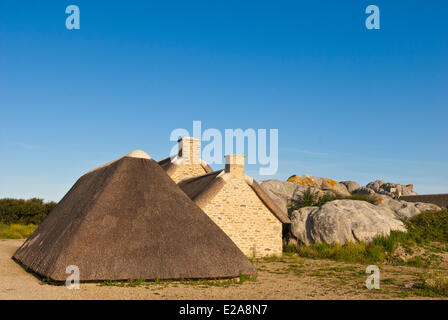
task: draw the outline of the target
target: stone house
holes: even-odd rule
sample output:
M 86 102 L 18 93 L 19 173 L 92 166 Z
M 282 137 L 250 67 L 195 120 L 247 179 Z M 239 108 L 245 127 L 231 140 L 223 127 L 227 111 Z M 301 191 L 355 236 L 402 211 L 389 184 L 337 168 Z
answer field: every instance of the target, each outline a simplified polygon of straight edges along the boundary
M 173 158 L 169 157 L 159 161 L 159 164 L 173 180 L 177 183 L 188 178 L 204 175 L 213 171 L 207 163 L 201 159 L 201 140 L 193 137 L 184 137 L 178 140 L 178 154 Z
M 180 182 L 179 186 L 236 244 L 244 254 L 250 257 L 260 257 L 274 255 L 280 256 L 282 252 L 282 225 L 291 223 L 288 217 L 261 188 L 255 180 L 245 174 L 244 169 L 245 155 L 227 155 L 225 169 L 208 173 L 200 176 L 187 179 Z

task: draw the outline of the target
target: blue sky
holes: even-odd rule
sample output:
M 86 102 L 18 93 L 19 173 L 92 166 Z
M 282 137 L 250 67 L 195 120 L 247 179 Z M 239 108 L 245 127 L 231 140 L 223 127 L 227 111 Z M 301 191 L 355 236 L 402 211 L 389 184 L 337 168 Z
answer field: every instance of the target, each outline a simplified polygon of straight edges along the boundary
M 448 26 L 446 22 L 447 1 L 169 1 L 14 1 L 0 0 L 0 197 L 37 197 L 58 201 L 84 172 L 135 149 L 143 149 L 156 160 L 167 156 L 172 146 L 168 136 L 174 128 L 192 129 L 192 120 L 201 120 L 203 128 L 273 128 L 279 130 L 279 171 L 273 178 L 284 179 L 293 174 L 308 174 L 342 180 L 355 180 L 363 184 L 378 178 L 399 183 L 413 183 L 418 193 L 448 192 L 447 110 L 448 94 Z M 81 29 L 69 31 L 65 27 L 65 7 L 71 4 L 79 5 L 81 13 Z M 371 3 L 381 9 L 381 30 L 365 29 L 365 9 Z M 259 180 L 257 166 L 250 166 L 247 172 Z

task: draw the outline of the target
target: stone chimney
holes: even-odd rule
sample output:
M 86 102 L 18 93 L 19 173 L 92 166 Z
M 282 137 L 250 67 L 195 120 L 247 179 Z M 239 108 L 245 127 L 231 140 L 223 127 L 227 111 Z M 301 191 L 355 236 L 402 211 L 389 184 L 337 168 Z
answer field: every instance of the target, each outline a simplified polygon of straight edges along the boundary
M 232 154 L 230 155 L 226 155 L 225 158 L 225 172 L 231 173 L 234 174 L 244 174 L 245 159 L 245 155 Z
M 185 163 L 188 164 L 200 164 L 201 162 L 201 140 L 197 138 L 189 137 L 184 137 L 178 140 L 178 144 L 179 156 L 183 158 Z

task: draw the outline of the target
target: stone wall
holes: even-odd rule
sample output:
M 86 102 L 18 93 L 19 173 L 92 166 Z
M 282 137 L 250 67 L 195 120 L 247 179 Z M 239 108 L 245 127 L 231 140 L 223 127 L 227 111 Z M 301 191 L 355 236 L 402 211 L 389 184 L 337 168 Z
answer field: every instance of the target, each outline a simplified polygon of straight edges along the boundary
M 183 138 L 179 140 L 179 145 L 178 147 L 180 151 L 180 155 L 183 159 L 186 164 L 200 164 L 201 162 L 201 140 L 196 138 L 188 137 L 183 137 Z
M 271 212 L 258 197 L 251 187 L 247 183 L 244 179 L 244 175 L 240 175 L 231 177 L 217 195 L 203 209 L 220 228 L 231 238 L 244 254 L 250 257 L 260 257 L 274 255 L 281 256 L 282 252 L 282 224 Z
M 419 202 L 430 203 L 435 204 L 441 207 L 448 208 L 448 194 L 428 194 L 424 195 L 420 195 L 402 196 L 398 199 L 410 202 Z
M 199 164 L 182 164 L 177 166 L 174 172 L 170 175 L 171 179 L 172 179 L 177 183 L 185 179 L 199 176 L 203 175 L 207 173 L 205 169 Z

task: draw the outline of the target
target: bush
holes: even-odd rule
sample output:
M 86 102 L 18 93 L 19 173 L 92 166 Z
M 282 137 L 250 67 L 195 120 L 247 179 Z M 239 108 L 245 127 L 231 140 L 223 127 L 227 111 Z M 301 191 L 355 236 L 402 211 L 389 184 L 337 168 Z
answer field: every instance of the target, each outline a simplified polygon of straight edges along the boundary
M 322 206 L 326 203 L 337 199 L 338 198 L 329 194 L 325 194 L 314 204 L 317 206 Z
M 304 207 L 315 206 L 318 197 L 317 193 L 315 193 L 310 189 L 312 188 L 306 188 L 308 189 L 304 191 L 303 196 L 300 197 L 300 201 L 302 206 Z
M 7 198 L 5 199 L 0 199 L 0 223 L 7 224 L 18 224 L 27 225 L 32 224 L 36 225 L 40 224 L 43 220 L 57 204 L 54 202 L 45 202 L 41 199 L 34 198 L 29 200 L 17 199 L 11 199 Z
M 307 188 L 299 199 L 298 203 L 300 204 L 300 207 L 321 206 L 328 202 L 338 199 L 338 198 L 329 194 L 325 194 L 321 197 L 319 198 L 318 192 L 314 192 L 310 189 L 312 188 Z M 298 208 L 294 206 L 293 206 L 290 208 Z
M 448 208 L 440 211 L 427 211 L 420 214 L 410 219 L 406 224 L 410 234 L 416 243 L 427 243 L 433 241 L 443 242 L 448 243 Z

